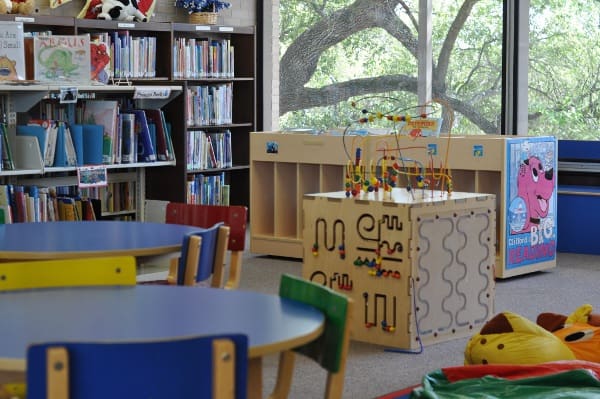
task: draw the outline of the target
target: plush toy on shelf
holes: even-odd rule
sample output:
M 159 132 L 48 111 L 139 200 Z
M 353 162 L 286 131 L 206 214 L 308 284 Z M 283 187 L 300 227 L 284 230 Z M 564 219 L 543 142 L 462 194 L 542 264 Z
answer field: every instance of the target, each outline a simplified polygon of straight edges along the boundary
M 32 14 L 35 8 L 35 0 L 0 0 L 0 13 L 4 14 L 8 13 L 11 14 L 20 14 L 27 15 Z

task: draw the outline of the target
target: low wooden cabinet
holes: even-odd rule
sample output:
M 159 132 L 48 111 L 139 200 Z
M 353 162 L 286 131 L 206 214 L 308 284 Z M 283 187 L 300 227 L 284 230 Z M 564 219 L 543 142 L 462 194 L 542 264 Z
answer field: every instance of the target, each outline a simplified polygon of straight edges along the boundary
M 356 149 L 360 147 L 363 164 L 376 163 L 384 152 L 401 157 L 412 167 L 414 159 L 430 170 L 430 164 L 437 172 L 443 165 L 452 176 L 453 191 L 460 192 L 494 194 L 497 211 L 495 276 L 504 278 L 556 267 L 556 170 L 557 140 L 553 137 L 531 137 L 488 135 L 443 137 L 373 136 L 340 136 L 274 132 L 252 132 L 250 139 L 250 219 L 252 223 L 250 245 L 251 252 L 288 257 L 303 258 L 302 200 L 305 194 L 339 191 L 344 188 L 347 165 L 355 160 Z M 545 184 L 541 205 L 545 216 L 529 215 L 517 186 L 520 174 L 526 170 L 532 198 L 536 198 L 536 185 L 533 181 L 533 173 L 542 173 L 540 182 Z M 534 220 L 536 224 L 523 224 L 525 215 Z

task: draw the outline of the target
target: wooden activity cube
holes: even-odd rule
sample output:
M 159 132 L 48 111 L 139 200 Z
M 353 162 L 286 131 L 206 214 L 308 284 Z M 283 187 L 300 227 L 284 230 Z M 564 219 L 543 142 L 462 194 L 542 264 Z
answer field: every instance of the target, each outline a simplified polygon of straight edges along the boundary
M 350 296 L 355 302 L 352 326 L 352 339 L 398 348 L 415 349 L 420 348 L 419 339 L 425 345 L 473 335 L 494 314 L 494 278 L 496 215 L 495 195 L 455 192 L 449 194 L 441 191 L 394 188 L 392 192 L 364 193 L 355 198 L 347 198 L 345 192 L 337 192 L 305 195 L 303 200 L 304 220 L 304 248 L 303 277 L 331 287 Z

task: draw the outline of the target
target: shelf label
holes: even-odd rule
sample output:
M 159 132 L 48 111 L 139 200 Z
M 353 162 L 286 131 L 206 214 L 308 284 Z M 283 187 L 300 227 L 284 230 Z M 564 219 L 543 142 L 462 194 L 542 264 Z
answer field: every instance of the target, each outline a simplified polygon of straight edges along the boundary
M 233 32 L 235 28 L 231 27 L 221 26 L 223 27 L 219 27 L 219 31 L 222 32 Z
M 196 25 L 195 28 L 196 31 L 209 31 L 211 30 L 210 26 L 200 25 Z
M 35 18 L 31 17 L 25 17 L 19 16 L 14 18 L 14 21 L 19 22 L 33 23 L 35 22 Z
M 136 99 L 165 99 L 169 98 L 171 93 L 171 89 L 163 87 L 143 86 L 137 86 L 133 98 Z
M 116 25 L 120 28 L 135 28 L 135 23 L 119 23 Z

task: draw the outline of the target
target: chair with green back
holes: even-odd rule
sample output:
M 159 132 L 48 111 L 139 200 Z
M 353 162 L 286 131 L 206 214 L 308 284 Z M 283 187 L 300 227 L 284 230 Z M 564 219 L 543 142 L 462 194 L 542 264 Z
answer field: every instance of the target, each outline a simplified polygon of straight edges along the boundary
M 292 351 L 283 352 L 280 357 L 276 384 L 270 398 L 274 399 L 287 398 L 291 387 L 294 365 L 295 351 L 316 360 L 327 372 L 327 378 L 326 389 L 324 397 L 328 399 L 341 398 L 343 390 L 346 362 L 350 338 L 350 320 L 352 309 L 352 300 L 344 295 L 336 292 L 328 287 L 314 283 L 296 276 L 285 274 L 280 279 L 279 295 L 284 298 L 288 298 L 311 305 L 322 311 L 325 316 L 325 326 L 323 334 L 315 340 Z
M 133 256 L 108 256 L 102 257 L 79 258 L 8 262 L 0 263 L 0 291 L 5 291 L 25 289 L 63 287 L 113 285 L 136 285 L 136 262 Z
M 189 337 L 156 341 L 124 342 L 60 342 L 32 344 L 27 351 L 27 399 L 86 399 L 173 398 L 246 399 L 248 355 L 247 336 L 240 334 L 225 334 L 217 336 Z

